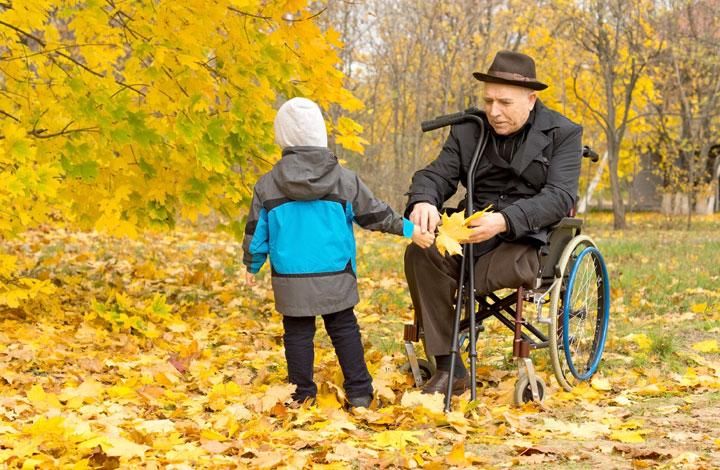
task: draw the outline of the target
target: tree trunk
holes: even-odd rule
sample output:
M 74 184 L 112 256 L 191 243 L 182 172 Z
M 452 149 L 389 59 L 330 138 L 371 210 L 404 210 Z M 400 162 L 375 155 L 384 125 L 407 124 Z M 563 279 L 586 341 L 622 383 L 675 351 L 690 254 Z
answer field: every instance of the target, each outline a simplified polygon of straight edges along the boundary
M 614 135 L 608 135 L 609 172 L 613 206 L 613 214 L 614 220 L 613 225 L 614 229 L 626 229 L 625 207 L 620 186 L 620 182 L 618 174 L 619 148 Z
M 716 157 L 715 167 L 715 171 L 713 173 L 713 179 L 711 185 L 712 188 L 714 188 L 713 192 L 715 196 L 715 211 L 720 211 L 720 157 Z
M 688 197 L 687 193 L 677 192 L 675 195 L 675 201 L 673 211 L 673 215 L 687 215 L 688 211 L 690 210 L 690 206 Z
M 711 192 L 706 192 L 697 196 L 697 201 L 695 211 L 698 215 L 711 215 L 714 211 L 715 195 Z
M 669 216 L 673 214 L 673 196 L 671 192 L 666 192 L 662 194 L 661 209 L 661 213 L 664 215 Z

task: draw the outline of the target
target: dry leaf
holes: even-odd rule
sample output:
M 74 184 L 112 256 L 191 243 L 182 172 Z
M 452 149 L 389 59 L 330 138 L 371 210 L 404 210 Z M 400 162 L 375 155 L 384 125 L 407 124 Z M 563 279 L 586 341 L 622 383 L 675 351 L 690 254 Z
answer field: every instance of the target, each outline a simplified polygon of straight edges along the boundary
M 645 441 L 640 432 L 635 430 L 615 430 L 609 435 L 610 439 L 618 441 L 625 443 L 640 443 Z
M 711 339 L 699 342 L 692 345 L 692 348 L 697 351 L 707 353 L 715 353 L 720 352 L 720 348 L 716 339 Z
M 420 391 L 415 390 L 411 391 L 408 391 L 404 393 L 401 399 L 401 405 L 405 407 L 415 407 L 420 406 L 434 413 L 443 413 L 444 409 L 444 397 L 441 393 L 429 394 L 425 394 Z

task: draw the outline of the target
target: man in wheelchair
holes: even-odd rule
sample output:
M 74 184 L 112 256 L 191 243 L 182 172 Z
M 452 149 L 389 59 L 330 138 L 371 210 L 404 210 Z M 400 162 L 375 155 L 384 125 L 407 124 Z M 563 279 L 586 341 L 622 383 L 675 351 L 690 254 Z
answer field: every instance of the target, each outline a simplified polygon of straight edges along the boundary
M 545 107 L 537 97 L 537 92 L 548 87 L 536 79 L 535 64 L 532 58 L 521 53 L 502 51 L 497 54 L 486 73 L 474 73 L 474 77 L 484 83 L 484 111 L 476 112 L 490 132 L 482 133 L 476 122 L 468 121 L 453 125 L 438 158 L 414 174 L 408 194 L 409 198 L 405 215 L 423 230 L 434 232 L 440 220 L 440 210 L 445 202 L 457 192 L 459 182 L 464 185 L 478 140 L 484 134 L 488 136 L 476 166 L 472 198 L 474 207 L 480 209 L 492 205 L 492 212 L 473 221 L 473 235 L 466 241 L 473 243 L 475 290 L 477 294 L 488 294 L 502 288 L 532 287 L 538 274 L 540 249 L 548 241 L 548 228 L 557 223 L 573 209 L 577 193 L 582 151 L 582 128 L 557 112 Z M 426 355 L 435 357 L 436 371 L 423 387 L 424 393 L 447 392 L 450 379 L 454 308 L 462 257 L 440 255 L 435 246 L 425 249 L 409 244 L 405 254 L 405 272 L 416 315 L 424 333 Z M 453 394 L 460 394 L 469 387 L 468 374 L 457 354 L 451 386 Z

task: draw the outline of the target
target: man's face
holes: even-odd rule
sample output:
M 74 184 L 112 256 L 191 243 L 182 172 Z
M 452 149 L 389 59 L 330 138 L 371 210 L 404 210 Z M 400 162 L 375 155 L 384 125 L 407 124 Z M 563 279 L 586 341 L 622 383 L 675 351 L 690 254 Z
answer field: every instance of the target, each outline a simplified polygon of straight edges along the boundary
M 536 99 L 536 95 L 534 91 L 530 89 L 511 85 L 491 83 L 487 82 L 484 89 L 484 108 L 490 124 L 498 135 L 508 135 L 517 131 L 527 122 L 529 115 L 535 104 Z

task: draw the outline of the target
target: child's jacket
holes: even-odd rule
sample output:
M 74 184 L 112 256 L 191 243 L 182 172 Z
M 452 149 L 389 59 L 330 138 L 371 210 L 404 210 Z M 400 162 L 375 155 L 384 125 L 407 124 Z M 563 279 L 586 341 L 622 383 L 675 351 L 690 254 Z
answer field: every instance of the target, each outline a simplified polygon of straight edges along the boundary
M 296 146 L 284 148 L 282 158 L 269 173 L 260 178 L 254 189 L 252 205 L 246 226 L 243 244 L 245 265 L 250 273 L 257 273 L 269 254 L 276 309 L 285 316 L 310 316 L 337 312 L 355 306 L 358 302 L 353 221 L 365 228 L 412 237 L 413 224 L 397 214 L 385 203 L 375 198 L 355 173 L 340 166 L 335 156 L 325 147 Z

